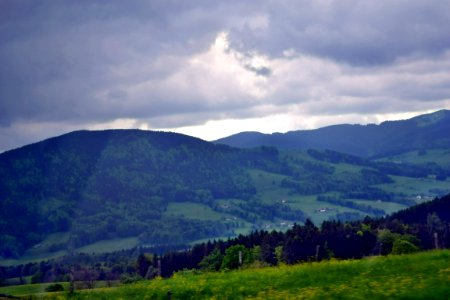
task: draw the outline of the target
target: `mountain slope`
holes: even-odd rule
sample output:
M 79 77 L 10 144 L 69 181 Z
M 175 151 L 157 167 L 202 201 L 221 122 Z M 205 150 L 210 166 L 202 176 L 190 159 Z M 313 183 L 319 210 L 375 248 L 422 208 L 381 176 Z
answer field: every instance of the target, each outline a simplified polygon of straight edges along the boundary
M 231 158 L 236 151 L 226 146 L 216 146 L 197 139 L 181 135 L 168 133 L 133 131 L 105 131 L 101 132 L 76 132 L 4 153 L 0 157 L 0 198 L 1 210 L 0 233 L 8 233 L 2 244 L 26 243 L 22 248 L 26 247 L 40 240 L 42 234 L 69 230 L 73 233 L 71 239 L 75 246 L 104 238 L 119 236 L 127 236 L 144 232 L 149 228 L 158 228 L 151 222 L 160 221 L 162 212 L 169 201 L 183 200 L 179 197 L 189 197 L 183 191 L 189 190 L 193 197 L 205 194 L 204 201 L 214 196 L 236 196 L 249 191 L 245 179 L 241 180 L 238 165 L 224 164 L 223 157 Z M 166 233 L 163 225 L 158 226 L 162 235 Z M 206 167 L 209 172 L 194 172 Z M 94 236 L 89 232 L 95 232 Z
M 133 130 L 108 130 L 104 131 L 78 131 L 0 154 L 0 257 L 6 258 L 39 255 L 43 252 L 70 251 L 89 245 L 97 249 L 99 241 L 125 239 L 144 245 L 184 244 L 205 238 L 228 237 L 258 229 L 286 229 L 309 218 L 318 224 L 330 218 L 344 220 L 383 215 L 448 192 L 450 171 L 433 162 L 417 164 L 374 161 L 332 151 L 280 151 L 272 147 L 241 149 L 207 142 L 181 134 Z
M 380 125 L 351 125 L 347 124 L 330 126 L 314 130 L 307 130 L 295 131 L 284 133 L 264 134 L 253 132 L 247 132 L 241 133 L 217 140 L 216 143 L 239 147 L 254 147 L 264 145 L 277 147 L 281 149 L 327 149 L 367 157 L 379 156 L 421 149 L 442 148 L 450 148 L 450 111 L 442 110 L 431 114 L 421 115 L 408 120 L 382 122 Z
M 42 240 L 48 234 L 58 232 L 70 232 L 68 242 L 55 247 L 77 247 L 104 239 L 133 236 L 138 236 L 142 242 L 154 244 L 183 243 L 201 238 L 229 234 L 233 224 L 175 216 L 166 213 L 169 203 L 190 202 L 207 208 L 212 206 L 215 199 L 228 198 L 248 199 L 256 193 L 246 169 L 277 158 L 277 152 L 272 149 L 245 151 L 207 142 L 181 134 L 132 130 L 110 130 L 96 132 L 78 131 L 3 153 L 0 157 L 0 256 L 9 257 L 19 255 L 26 249 Z

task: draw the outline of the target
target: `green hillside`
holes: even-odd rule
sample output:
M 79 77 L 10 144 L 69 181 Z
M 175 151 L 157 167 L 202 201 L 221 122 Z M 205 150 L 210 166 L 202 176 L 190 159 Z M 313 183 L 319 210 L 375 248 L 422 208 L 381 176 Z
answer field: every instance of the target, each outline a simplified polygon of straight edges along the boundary
M 329 261 L 268 268 L 252 268 L 243 270 L 217 273 L 196 274 L 191 272 L 181 272 L 166 280 L 158 279 L 112 288 L 103 288 L 78 291 L 69 299 L 168 299 L 168 291 L 173 299 L 448 299 L 450 292 L 450 250 L 440 250 L 407 255 L 380 257 L 372 257 L 359 260 Z M 42 299 L 64 299 L 69 296 L 64 292 L 41 294 Z M 0 288 L 0 292 L 14 291 L 18 295 L 22 294 L 20 288 L 30 291 L 29 285 L 14 289 L 10 287 Z
M 438 156 L 440 164 L 446 157 L 435 150 L 420 155 L 431 159 L 417 161 L 412 158 L 401 163 L 388 159 L 374 161 L 328 150 L 280 151 L 271 147 L 241 149 L 218 145 L 180 134 L 133 130 L 75 131 L 74 132 L 0 154 L 0 264 L 24 263 L 80 251 L 102 252 L 122 249 L 110 246 L 111 243 L 132 247 L 142 245 L 186 244 L 209 238 L 230 237 L 259 229 L 287 230 L 295 223 L 303 223 L 308 217 L 317 224 L 330 219 L 349 220 L 371 216 L 381 216 L 450 192 L 450 170 L 432 161 Z

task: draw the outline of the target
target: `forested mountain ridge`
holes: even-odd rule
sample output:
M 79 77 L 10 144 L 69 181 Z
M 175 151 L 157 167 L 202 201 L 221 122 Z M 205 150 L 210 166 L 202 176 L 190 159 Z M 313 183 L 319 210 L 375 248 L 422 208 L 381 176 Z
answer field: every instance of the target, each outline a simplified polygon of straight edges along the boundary
M 294 223 L 303 223 L 308 216 L 317 223 L 331 219 L 347 220 L 361 218 L 366 215 L 380 216 L 449 192 L 450 169 L 434 162 L 406 163 L 400 164 L 388 161 L 376 161 L 328 150 L 282 151 L 266 146 L 249 149 L 242 149 L 207 142 L 196 138 L 174 133 L 133 130 L 107 130 L 103 131 L 77 131 L 0 154 L 0 257 L 9 258 L 37 252 L 69 251 L 104 240 L 134 238 L 134 244 L 150 246 L 189 243 L 203 238 L 226 237 L 261 229 L 287 229 Z M 448 155 L 442 152 L 442 162 L 448 163 Z
M 224 232 L 226 228 L 205 222 L 200 225 L 193 221 L 167 226 L 170 222 L 180 222 L 161 215 L 169 202 L 189 200 L 207 203 L 217 197 L 237 197 L 245 199 L 255 192 L 240 164 L 246 158 L 242 151 L 225 146 L 214 145 L 195 138 L 173 133 L 149 132 L 134 130 L 112 130 L 93 132 L 83 131 L 71 133 L 0 154 L 0 203 L 1 207 L 0 230 L 5 255 L 16 255 L 13 251 L 19 251 L 39 241 L 45 234 L 70 230 L 72 242 L 75 246 L 110 237 L 138 235 L 144 232 L 156 243 L 167 238 L 167 234 L 171 234 L 171 241 L 182 239 L 188 229 L 190 236 L 199 238 Z M 257 159 L 258 153 L 252 153 L 252 157 Z M 178 232 L 172 227 L 178 227 Z
M 329 126 L 313 130 L 302 130 L 283 133 L 264 134 L 256 132 L 244 132 L 217 140 L 216 143 L 239 147 L 273 146 L 282 149 L 326 149 L 366 157 L 378 157 L 410 151 L 437 148 L 450 148 L 450 110 L 441 110 L 430 114 L 421 115 L 407 120 L 391 121 L 384 122 L 379 125 L 372 124 L 366 125 L 354 125 L 346 124 Z

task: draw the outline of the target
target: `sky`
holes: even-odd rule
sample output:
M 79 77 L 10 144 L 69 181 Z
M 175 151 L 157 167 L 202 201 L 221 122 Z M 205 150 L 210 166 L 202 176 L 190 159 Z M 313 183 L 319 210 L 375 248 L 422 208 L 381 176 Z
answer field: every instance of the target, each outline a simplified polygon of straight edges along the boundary
M 258 131 L 266 133 L 316 128 L 339 123 L 379 123 L 385 120 L 402 119 L 450 107 L 450 0 L 338 0 L 286 0 L 230 1 L 190 0 L 106 1 L 0 0 L 0 152 L 69 132 L 83 129 L 96 130 L 118 128 L 132 128 L 173 131 L 212 140 L 243 131 Z

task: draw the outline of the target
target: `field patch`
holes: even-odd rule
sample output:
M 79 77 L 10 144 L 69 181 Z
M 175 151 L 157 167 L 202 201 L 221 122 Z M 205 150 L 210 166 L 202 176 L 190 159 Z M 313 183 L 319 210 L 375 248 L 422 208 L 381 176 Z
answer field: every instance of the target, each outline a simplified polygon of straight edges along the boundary
M 75 252 L 86 253 L 99 253 L 119 251 L 124 249 L 128 249 L 139 246 L 139 241 L 137 237 L 131 237 L 127 238 L 119 238 L 107 240 L 102 240 L 98 242 L 81 247 L 76 249 Z
M 385 214 L 390 214 L 406 208 L 408 206 L 397 203 L 382 201 L 378 200 L 378 201 L 365 200 L 361 199 L 352 199 L 350 200 L 359 204 L 367 205 L 377 209 L 381 209 L 385 211 L 387 213 Z
M 286 199 L 287 204 L 293 209 L 300 209 L 304 211 L 313 222 L 315 224 L 319 226 L 323 221 L 328 220 L 335 217 L 337 213 L 342 213 L 346 212 L 351 213 L 356 213 L 365 214 L 357 210 L 345 207 L 324 202 L 317 201 L 315 194 L 310 196 L 292 196 Z
M 441 196 L 450 192 L 450 179 L 443 181 L 439 181 L 432 178 L 416 178 L 397 176 L 390 176 L 394 181 L 394 183 L 376 185 L 380 188 L 389 193 L 404 194 L 414 200 L 418 203 L 431 200 L 437 196 Z
M 185 218 L 191 219 L 216 221 L 224 220 L 231 217 L 230 215 L 214 211 L 212 208 L 206 205 L 197 203 L 189 202 L 173 202 L 169 204 L 165 213 L 166 216 L 175 216 L 179 217 L 181 216 Z
M 131 237 L 127 238 L 119 238 L 107 240 L 102 240 L 95 243 L 91 244 L 73 250 L 77 253 L 104 253 L 118 251 L 125 249 L 133 248 L 139 246 L 139 242 L 137 237 Z M 9 259 L 0 261 L 0 266 L 9 266 L 13 265 L 26 264 L 32 262 L 38 262 L 52 259 L 60 257 L 68 254 L 69 253 L 66 249 L 58 251 L 52 252 L 41 251 L 31 254 L 27 254 L 23 256 L 18 259 Z
M 378 160 L 380 161 L 385 161 L 397 163 L 423 164 L 430 163 L 436 163 L 444 167 L 450 167 L 450 150 L 446 149 L 429 149 L 431 150 L 419 151 L 412 151 L 403 153 L 398 155 L 394 155 L 386 157 Z

